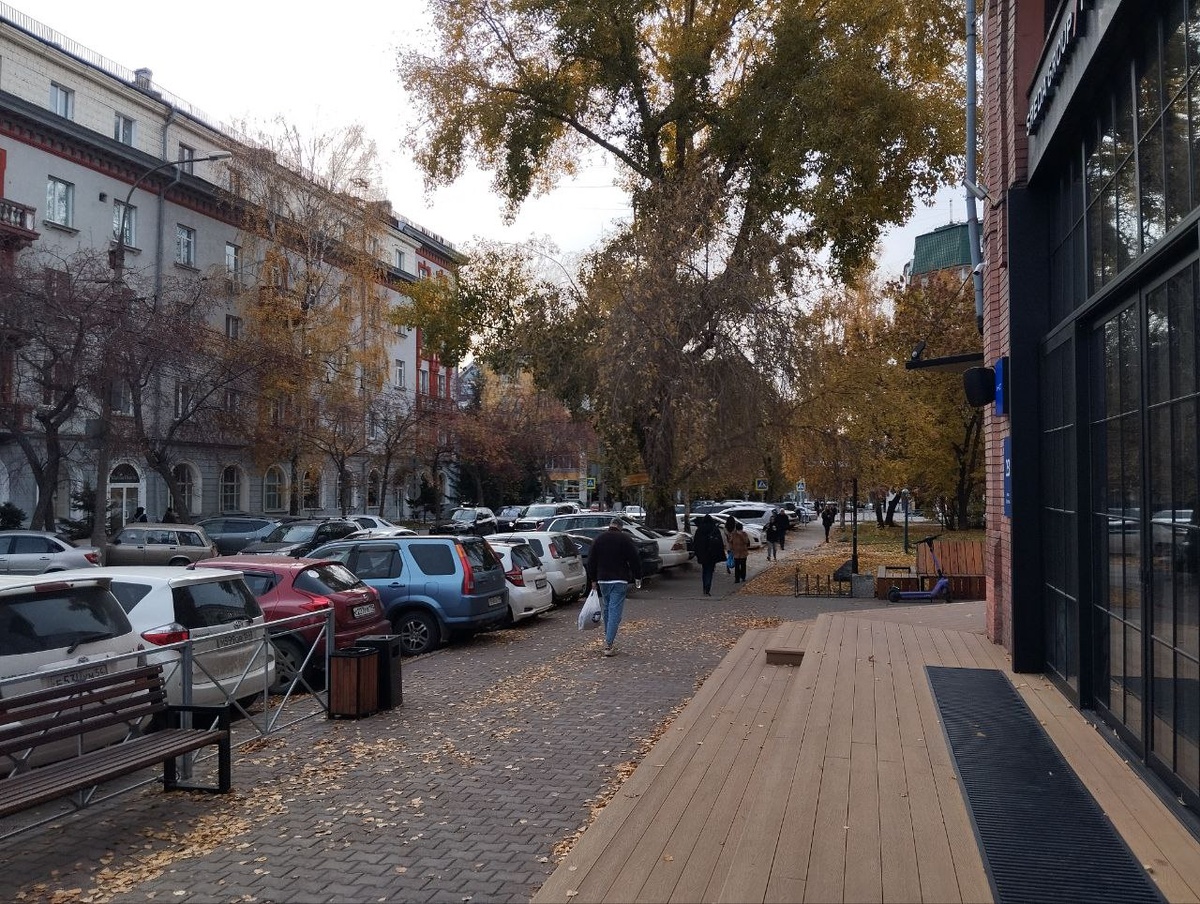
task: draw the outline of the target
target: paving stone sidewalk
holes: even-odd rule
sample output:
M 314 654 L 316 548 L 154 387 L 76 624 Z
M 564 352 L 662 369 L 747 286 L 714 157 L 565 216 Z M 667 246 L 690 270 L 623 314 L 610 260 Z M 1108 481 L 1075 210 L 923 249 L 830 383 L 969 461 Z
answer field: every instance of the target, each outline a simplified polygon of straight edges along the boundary
M 219 796 L 133 792 L 1 843 L 0 901 L 346 902 L 387 901 L 527 901 L 554 870 L 557 854 L 590 822 L 593 808 L 603 803 L 744 630 L 870 602 L 730 595 L 735 586 L 719 567 L 712 598 L 699 597 L 699 568 L 690 567 L 630 596 L 614 658 L 601 657 L 599 634 L 576 629 L 577 605 L 559 609 L 513 629 L 487 634 L 404 664 L 404 707 L 357 721 L 310 720 L 235 751 L 235 794 Z M 752 558 L 752 571 L 766 564 L 761 553 Z

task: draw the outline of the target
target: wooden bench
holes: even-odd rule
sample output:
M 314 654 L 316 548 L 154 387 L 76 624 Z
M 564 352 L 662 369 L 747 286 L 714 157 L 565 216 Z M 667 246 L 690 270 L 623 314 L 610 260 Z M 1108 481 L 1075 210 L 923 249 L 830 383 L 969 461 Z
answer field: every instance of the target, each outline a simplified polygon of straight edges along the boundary
M 0 816 L 6 816 L 162 762 L 165 790 L 197 790 L 225 793 L 231 789 L 230 707 L 168 705 L 161 666 L 149 665 L 0 700 Z M 175 758 L 215 744 L 218 751 L 218 786 L 188 785 L 178 780 Z M 218 728 L 183 728 L 179 716 L 188 712 L 214 717 Z M 115 733 L 119 741 L 90 751 L 84 737 L 99 732 Z M 167 728 L 142 734 L 142 727 L 159 714 L 166 718 Z M 41 756 L 62 754 L 65 745 L 67 758 L 41 766 L 29 766 Z M 59 745 L 52 754 L 46 748 Z
M 960 600 L 974 600 L 986 598 L 986 585 L 983 540 L 942 540 L 934 540 L 934 552 L 941 564 L 942 572 L 949 578 L 952 598 Z M 936 578 L 937 570 L 928 545 L 922 543 L 918 545 L 916 571 L 921 582 L 921 589 L 929 589 Z

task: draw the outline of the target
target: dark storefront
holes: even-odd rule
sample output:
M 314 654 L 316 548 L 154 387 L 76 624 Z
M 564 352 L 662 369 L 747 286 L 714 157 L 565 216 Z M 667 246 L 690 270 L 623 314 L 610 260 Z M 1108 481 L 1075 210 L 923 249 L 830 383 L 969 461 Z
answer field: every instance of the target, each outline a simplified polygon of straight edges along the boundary
M 1013 192 L 1010 231 L 1025 243 L 1011 258 L 1025 261 L 1032 273 L 1012 274 L 1012 321 L 1041 324 L 1037 348 L 1012 330 L 1013 355 L 1034 365 L 1039 376 L 1023 390 L 1039 411 L 1038 419 L 1013 417 L 1014 445 L 1036 440 L 1039 479 L 1022 532 L 1019 508 L 1013 520 L 1013 562 L 1041 561 L 1039 588 L 1014 573 L 1012 585 L 1034 591 L 1014 598 L 1014 658 L 1036 651 L 1067 694 L 1094 711 L 1191 806 L 1200 806 L 1200 341 L 1200 240 L 1200 0 L 1071 0 L 1051 10 L 1038 85 L 1053 83 L 1056 90 L 1031 94 L 1029 188 Z

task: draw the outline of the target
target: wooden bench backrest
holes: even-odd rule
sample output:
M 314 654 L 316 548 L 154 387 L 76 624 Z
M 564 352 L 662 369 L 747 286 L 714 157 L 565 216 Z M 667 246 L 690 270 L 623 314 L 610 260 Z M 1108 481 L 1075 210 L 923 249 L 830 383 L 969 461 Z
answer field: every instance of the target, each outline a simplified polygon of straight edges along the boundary
M 935 540 L 933 544 L 936 555 L 941 564 L 943 573 L 947 575 L 960 575 L 981 576 L 985 574 L 984 561 L 984 542 L 980 540 Z M 917 561 L 917 573 L 925 575 L 936 575 L 936 570 L 928 545 L 923 543 L 918 546 Z
M 160 665 L 147 665 L 125 670 L 76 683 L 0 699 L 0 756 L 10 757 L 27 750 L 122 723 L 130 723 L 167 709 L 167 703 L 163 675 Z

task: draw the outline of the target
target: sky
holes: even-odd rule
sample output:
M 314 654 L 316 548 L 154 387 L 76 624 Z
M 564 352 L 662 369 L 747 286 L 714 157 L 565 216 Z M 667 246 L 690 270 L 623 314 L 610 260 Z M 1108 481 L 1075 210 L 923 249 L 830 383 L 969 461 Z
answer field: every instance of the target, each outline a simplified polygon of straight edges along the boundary
M 386 191 L 395 211 L 459 246 L 484 238 L 513 242 L 548 239 L 569 258 L 591 246 L 631 213 L 626 197 L 612 185 L 612 172 L 601 158 L 547 196 L 527 201 L 513 224 L 503 222 L 501 202 L 491 195 L 489 174 L 473 171 L 454 185 L 426 194 L 421 176 L 401 144 L 418 119 L 395 71 L 399 47 L 421 41 L 425 28 L 423 0 L 342 0 L 331 6 L 273 0 L 209 0 L 203 3 L 163 3 L 159 0 L 124 0 L 116 6 L 88 0 L 8 0 L 8 5 L 122 67 L 151 69 L 156 86 L 181 98 L 222 124 L 243 121 L 265 124 L 279 115 L 309 135 L 360 122 L 377 145 Z M 886 235 L 880 267 L 887 278 L 898 276 L 911 255 L 915 236 L 966 217 L 962 191 L 946 189 L 930 207 L 920 208 L 909 222 Z

